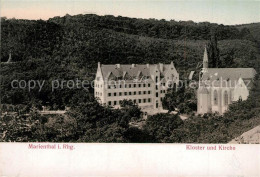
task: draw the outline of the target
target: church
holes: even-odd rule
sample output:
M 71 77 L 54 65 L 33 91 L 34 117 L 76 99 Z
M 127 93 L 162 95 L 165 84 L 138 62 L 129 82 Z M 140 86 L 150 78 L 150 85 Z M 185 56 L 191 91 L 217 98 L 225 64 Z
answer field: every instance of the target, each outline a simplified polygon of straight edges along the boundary
M 172 61 L 170 64 L 165 64 L 161 63 L 155 64 L 118 64 L 106 65 L 98 63 L 98 66 L 95 80 L 94 91 L 95 96 L 99 101 L 102 104 L 108 105 L 115 108 L 120 108 L 120 102 L 124 100 L 131 100 L 139 106 L 143 110 L 151 110 L 158 111 L 162 109 L 162 100 L 166 93 L 168 88 L 175 84 L 179 83 L 179 75 Z
M 206 46 L 205 48 L 203 59 L 203 67 L 200 73 L 199 78 L 199 87 L 197 91 L 197 114 L 213 113 L 217 113 L 222 114 L 228 109 L 228 105 L 239 100 L 246 100 L 249 95 L 249 91 L 253 84 L 254 77 L 256 73 L 255 68 L 208 68 L 208 56 Z

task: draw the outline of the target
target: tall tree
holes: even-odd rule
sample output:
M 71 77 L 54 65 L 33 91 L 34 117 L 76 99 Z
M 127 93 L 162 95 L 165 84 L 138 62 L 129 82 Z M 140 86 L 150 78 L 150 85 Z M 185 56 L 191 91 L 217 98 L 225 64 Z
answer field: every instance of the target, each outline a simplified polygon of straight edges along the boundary
M 210 34 L 211 36 L 210 41 L 207 48 L 208 48 L 209 63 L 209 67 L 216 68 L 221 67 L 220 57 L 219 54 L 219 50 L 217 45 L 217 41 L 216 30 L 215 28 L 211 28 L 211 32 Z

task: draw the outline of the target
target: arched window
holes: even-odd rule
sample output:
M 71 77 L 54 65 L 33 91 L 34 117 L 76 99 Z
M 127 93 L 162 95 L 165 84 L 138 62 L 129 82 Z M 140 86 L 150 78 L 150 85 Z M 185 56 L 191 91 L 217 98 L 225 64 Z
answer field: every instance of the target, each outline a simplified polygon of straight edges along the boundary
M 224 93 L 224 103 L 226 107 L 228 104 L 228 94 L 226 90 Z
M 217 105 L 218 103 L 218 95 L 217 90 L 214 90 L 214 105 Z

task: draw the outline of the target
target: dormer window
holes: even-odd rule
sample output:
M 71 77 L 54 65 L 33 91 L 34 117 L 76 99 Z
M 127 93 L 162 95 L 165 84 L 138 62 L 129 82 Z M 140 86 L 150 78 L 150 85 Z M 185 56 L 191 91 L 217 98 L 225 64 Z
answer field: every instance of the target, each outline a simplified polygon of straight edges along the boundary
M 126 71 L 123 75 L 124 80 L 130 80 L 131 78 L 127 72 Z

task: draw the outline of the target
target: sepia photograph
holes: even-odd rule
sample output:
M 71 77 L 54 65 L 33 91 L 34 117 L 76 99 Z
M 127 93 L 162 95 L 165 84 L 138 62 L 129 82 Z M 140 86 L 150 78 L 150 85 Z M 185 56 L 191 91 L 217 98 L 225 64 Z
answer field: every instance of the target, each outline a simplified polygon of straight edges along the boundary
M 239 144 L 260 144 L 260 1 L 210 0 L 194 1 L 104 0 L 98 1 L 88 0 L 1 0 L 1 14 L 0 96 L 0 144 L 11 146 L 18 143 L 26 146 L 27 150 L 55 150 L 59 149 L 72 151 L 84 145 L 90 147 L 97 143 L 114 146 L 126 146 L 137 145 L 154 148 L 157 144 L 174 146 L 185 145 L 185 151 L 203 151 L 207 150 L 226 151 L 236 151 Z M 0 160 L 0 176 L 8 174 L 2 173 Z

